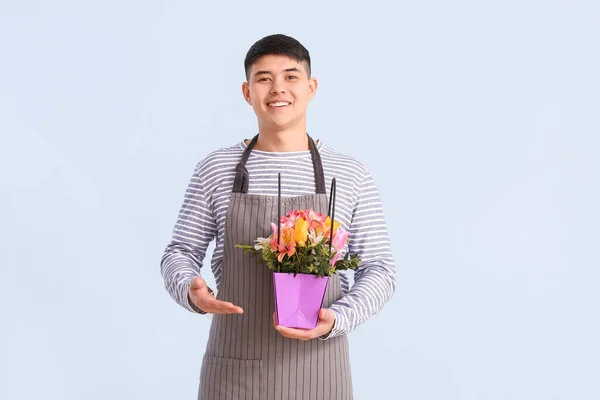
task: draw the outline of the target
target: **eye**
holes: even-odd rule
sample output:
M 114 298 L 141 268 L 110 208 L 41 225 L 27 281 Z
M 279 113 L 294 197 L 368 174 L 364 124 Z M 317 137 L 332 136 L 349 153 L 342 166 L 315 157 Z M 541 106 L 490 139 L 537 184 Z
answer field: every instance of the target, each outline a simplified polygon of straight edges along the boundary
M 258 81 L 259 82 L 265 82 L 271 79 L 267 77 L 261 77 L 263 78 L 259 78 Z
M 289 77 L 288 75 L 288 79 L 293 80 L 298 79 L 298 77 L 294 75 L 290 75 Z

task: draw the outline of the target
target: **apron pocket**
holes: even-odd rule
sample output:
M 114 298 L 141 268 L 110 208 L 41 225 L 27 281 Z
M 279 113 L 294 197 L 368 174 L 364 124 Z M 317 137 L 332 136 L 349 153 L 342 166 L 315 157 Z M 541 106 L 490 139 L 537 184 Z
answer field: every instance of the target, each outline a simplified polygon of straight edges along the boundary
M 263 360 L 248 360 L 216 357 L 212 356 L 204 355 L 201 373 L 200 394 L 202 399 L 236 399 L 243 398 L 260 400 L 264 392 L 263 385 Z

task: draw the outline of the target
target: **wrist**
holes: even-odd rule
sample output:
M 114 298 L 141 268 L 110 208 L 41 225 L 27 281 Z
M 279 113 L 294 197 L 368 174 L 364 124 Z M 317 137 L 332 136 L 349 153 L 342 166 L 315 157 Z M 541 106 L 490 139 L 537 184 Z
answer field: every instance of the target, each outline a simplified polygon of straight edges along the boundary
M 188 290 L 188 294 L 187 296 L 190 307 L 196 312 L 202 314 L 206 314 L 207 312 L 201 309 L 194 300 L 197 299 L 197 296 L 193 294 L 191 288 Z M 210 287 L 206 286 L 208 293 L 214 297 L 216 297 L 213 290 Z

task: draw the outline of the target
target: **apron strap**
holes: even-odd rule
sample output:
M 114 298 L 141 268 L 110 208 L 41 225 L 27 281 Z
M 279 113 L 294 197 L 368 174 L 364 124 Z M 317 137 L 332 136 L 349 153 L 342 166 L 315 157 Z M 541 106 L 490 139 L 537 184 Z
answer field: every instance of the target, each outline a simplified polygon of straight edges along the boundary
M 255 144 L 258 138 L 257 134 L 252 140 L 243 153 L 240 162 L 237 164 L 235 169 L 236 173 L 235 180 L 234 178 L 233 192 L 238 193 L 247 193 L 248 190 L 249 176 L 248 172 L 245 166 L 248 159 L 251 151 Z
M 309 142 L 309 146 L 313 165 L 315 180 L 316 194 L 325 194 L 325 181 L 323 167 L 320 155 L 316 148 L 316 144 L 310 136 L 308 136 Z
M 336 184 L 336 178 L 334 177 L 331 184 L 330 195 L 328 207 L 328 215 L 331 220 L 330 235 L 330 253 L 332 250 L 332 242 L 333 232 L 335 217 L 335 211 L 336 191 L 337 193 Z
M 248 193 L 249 175 L 246 166 L 250 154 L 258 139 L 258 133 L 248 145 L 244 151 L 240 161 L 235 167 L 236 174 L 232 191 L 235 193 Z M 307 134 L 309 141 L 309 147 L 312 160 L 315 180 L 316 194 L 325 194 L 325 183 L 323 167 L 320 155 L 312 138 Z

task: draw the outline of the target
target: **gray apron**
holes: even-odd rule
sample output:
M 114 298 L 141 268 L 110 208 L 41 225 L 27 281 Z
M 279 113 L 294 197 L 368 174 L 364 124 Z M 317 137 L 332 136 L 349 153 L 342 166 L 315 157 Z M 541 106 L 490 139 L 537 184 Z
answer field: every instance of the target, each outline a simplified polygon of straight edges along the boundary
M 249 244 L 259 237 L 268 237 L 272 231 L 269 223 L 278 221 L 278 197 L 247 194 L 248 184 L 248 173 L 245 166 L 258 134 L 247 147 L 237 167 L 233 190 L 231 194 L 226 217 L 222 276 L 217 296 L 219 300 L 228 301 L 243 308 L 244 314 L 213 314 L 206 351 L 202 361 L 198 398 L 204 400 L 279 400 L 283 399 L 306 400 L 344 400 L 353 399 L 348 342 L 346 334 L 326 340 L 315 339 L 307 341 L 284 338 L 273 326 L 274 300 L 272 273 L 259 258 L 233 246 L 242 243 Z M 316 194 L 281 198 L 281 213 L 285 214 L 294 209 L 313 209 L 324 214 L 328 213 L 328 203 L 321 160 L 314 141 L 309 137 L 309 143 L 315 174 Z M 341 297 L 340 279 L 336 274 L 329 278 L 323 306 L 328 307 Z

